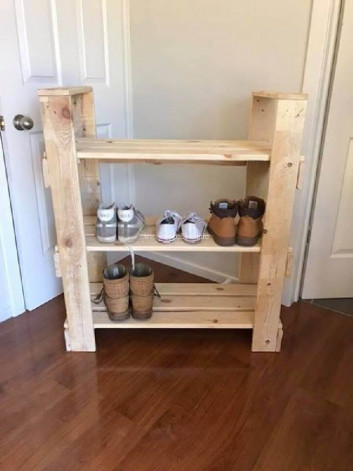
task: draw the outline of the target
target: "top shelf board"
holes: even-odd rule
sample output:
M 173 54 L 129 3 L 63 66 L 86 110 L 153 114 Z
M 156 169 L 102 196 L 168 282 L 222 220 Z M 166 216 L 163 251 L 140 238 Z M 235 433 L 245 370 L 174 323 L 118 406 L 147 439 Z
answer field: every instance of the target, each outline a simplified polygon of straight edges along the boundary
M 59 88 L 38 89 L 37 93 L 39 97 L 48 96 L 72 96 L 92 92 L 92 87 L 88 86 L 83 86 L 79 87 Z
M 269 161 L 271 148 L 268 143 L 253 141 L 213 140 L 145 140 L 141 139 L 125 140 L 98 139 L 92 138 L 81 138 L 76 140 L 77 158 L 82 159 L 97 159 L 105 161 L 115 161 L 131 163 L 193 163 L 235 165 L 243 165 L 249 161 Z
M 304 93 L 284 93 L 276 92 L 261 91 L 257 92 L 253 92 L 252 94 L 254 98 L 266 98 L 278 100 L 307 100 L 308 96 L 308 94 Z

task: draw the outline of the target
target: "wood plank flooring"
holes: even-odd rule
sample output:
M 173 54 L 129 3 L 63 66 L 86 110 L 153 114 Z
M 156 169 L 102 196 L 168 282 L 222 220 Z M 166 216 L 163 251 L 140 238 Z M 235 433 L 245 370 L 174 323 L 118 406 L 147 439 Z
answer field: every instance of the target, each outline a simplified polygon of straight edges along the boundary
M 280 354 L 250 352 L 251 333 L 247 331 L 100 330 L 96 332 L 97 353 L 65 353 L 62 326 L 65 316 L 63 297 L 58 297 L 40 308 L 0 325 L 1 378 L 0 401 L 0 469 L 4 471 L 30 470 L 140 471 L 351 471 L 353 466 L 353 319 L 302 302 L 281 311 L 285 334 Z M 155 263 L 157 281 L 190 282 L 207 281 Z

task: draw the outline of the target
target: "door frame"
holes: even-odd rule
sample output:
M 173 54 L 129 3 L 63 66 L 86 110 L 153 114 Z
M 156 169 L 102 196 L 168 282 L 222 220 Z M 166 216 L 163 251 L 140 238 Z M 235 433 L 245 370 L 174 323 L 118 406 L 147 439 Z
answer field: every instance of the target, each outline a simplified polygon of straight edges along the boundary
M 2 221 L 0 225 L 0 247 L 1 257 L 4 263 L 3 273 L 5 280 L 5 297 L 8 301 L 8 308 L 1 313 L 0 318 L 0 322 L 23 313 L 25 310 L 25 306 L 22 282 L 17 247 L 11 203 L 9 189 L 7 169 L 5 164 L 6 144 L 6 140 L 5 131 L 0 132 L 0 205 Z M 0 115 L 1 113 L 1 101 L 0 99 Z
M 303 141 L 302 152 L 305 157 L 305 172 L 302 191 L 297 192 L 293 216 L 291 243 L 295 255 L 291 278 L 286 281 L 283 294 L 282 303 L 289 306 L 300 298 L 306 249 L 308 244 L 308 234 L 317 177 L 317 173 L 320 157 L 320 151 L 326 111 L 328 104 L 329 89 L 334 57 L 341 10 L 344 4 L 344 0 L 313 0 L 304 71 L 301 90 L 309 94 L 308 109 Z

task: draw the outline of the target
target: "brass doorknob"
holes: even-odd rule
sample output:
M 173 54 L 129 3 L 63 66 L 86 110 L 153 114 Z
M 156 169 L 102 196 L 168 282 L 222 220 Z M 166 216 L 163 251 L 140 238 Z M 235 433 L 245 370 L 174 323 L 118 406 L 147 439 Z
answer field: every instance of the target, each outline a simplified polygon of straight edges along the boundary
M 19 114 L 14 117 L 13 122 L 15 128 L 20 131 L 27 130 L 29 130 L 33 128 L 34 123 L 32 119 L 30 117 Z

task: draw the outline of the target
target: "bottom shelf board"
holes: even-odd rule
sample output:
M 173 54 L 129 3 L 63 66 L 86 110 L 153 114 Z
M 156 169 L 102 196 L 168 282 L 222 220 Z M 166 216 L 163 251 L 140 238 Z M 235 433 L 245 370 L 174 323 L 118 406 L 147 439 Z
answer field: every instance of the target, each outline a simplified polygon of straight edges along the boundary
M 183 312 L 154 312 L 150 319 L 142 321 L 138 321 L 131 318 L 127 320 L 119 322 L 115 322 L 110 320 L 106 312 L 101 311 L 99 312 L 93 312 L 93 321 L 95 329 L 104 328 L 118 328 L 122 329 L 127 328 L 199 328 L 226 329 L 253 329 L 253 321 L 254 311 L 225 311 L 221 312 L 205 311 Z
M 156 283 L 160 297 L 154 297 L 153 317 L 146 321 L 137 321 L 132 318 L 121 322 L 115 322 L 110 320 L 103 302 L 96 304 L 92 303 L 93 318 L 94 328 L 212 328 L 235 329 L 252 329 L 256 297 L 256 285 L 246 284 L 190 283 Z M 91 283 L 90 288 L 92 298 L 99 293 L 102 287 L 102 283 Z

